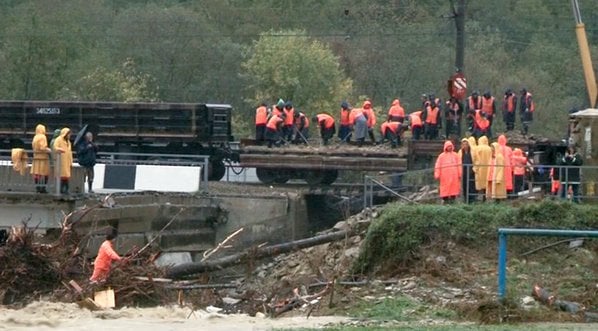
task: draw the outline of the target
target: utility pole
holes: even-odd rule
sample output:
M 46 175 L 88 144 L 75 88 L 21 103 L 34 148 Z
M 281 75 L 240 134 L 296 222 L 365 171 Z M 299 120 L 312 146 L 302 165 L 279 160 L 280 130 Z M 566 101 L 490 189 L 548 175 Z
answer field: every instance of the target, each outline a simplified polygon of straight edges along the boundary
M 456 31 L 456 53 L 455 66 L 457 71 L 464 72 L 464 63 L 465 41 L 465 0 L 457 0 L 457 5 L 455 8 L 454 0 L 451 0 L 451 5 L 455 21 Z

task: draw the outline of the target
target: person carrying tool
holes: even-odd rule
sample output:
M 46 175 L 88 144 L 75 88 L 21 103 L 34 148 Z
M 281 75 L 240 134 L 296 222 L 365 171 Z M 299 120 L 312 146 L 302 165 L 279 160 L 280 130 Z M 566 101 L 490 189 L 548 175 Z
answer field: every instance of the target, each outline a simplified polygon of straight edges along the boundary
M 328 140 L 334 136 L 336 130 L 335 127 L 335 121 L 333 117 L 325 113 L 321 113 L 313 116 L 312 121 L 317 124 L 318 128 L 319 128 L 322 141 L 323 145 L 328 145 Z
M 48 145 L 45 126 L 41 124 L 37 124 L 35 131 L 36 133 L 32 141 L 33 157 L 31 172 L 36 188 L 36 193 L 47 193 L 47 189 L 46 187 L 50 171 L 50 157 L 51 150 Z
M 113 246 L 113 241 L 117 236 L 117 231 L 113 228 L 109 228 L 107 232 L 105 237 L 105 241 L 100 246 L 98 253 L 94 262 L 94 268 L 92 276 L 89 279 L 92 284 L 106 281 L 110 273 L 111 267 L 113 261 L 121 261 L 122 259 L 114 249 Z
M 310 122 L 307 116 L 303 112 L 295 110 L 294 115 L 294 128 L 295 132 L 294 143 L 308 144 L 309 132 L 309 128 Z

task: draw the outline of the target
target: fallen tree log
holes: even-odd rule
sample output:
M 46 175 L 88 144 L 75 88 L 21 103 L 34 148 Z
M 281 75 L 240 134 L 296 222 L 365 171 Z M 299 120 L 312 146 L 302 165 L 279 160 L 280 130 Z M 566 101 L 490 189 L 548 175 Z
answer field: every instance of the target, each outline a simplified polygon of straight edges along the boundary
M 170 278 L 178 278 L 209 271 L 217 270 L 244 262 L 248 257 L 255 258 L 260 258 L 268 256 L 273 256 L 298 250 L 342 239 L 354 234 L 355 230 L 349 230 L 347 231 L 340 231 L 285 243 L 251 249 L 235 254 L 212 260 L 197 262 L 180 264 L 173 267 L 169 270 L 167 276 Z

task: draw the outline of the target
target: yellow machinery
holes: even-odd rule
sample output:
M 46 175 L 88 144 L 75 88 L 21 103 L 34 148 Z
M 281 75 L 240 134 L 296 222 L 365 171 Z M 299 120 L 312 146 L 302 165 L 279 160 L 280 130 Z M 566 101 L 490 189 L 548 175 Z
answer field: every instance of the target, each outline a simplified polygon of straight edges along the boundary
M 577 0 L 571 0 L 574 15 L 576 22 L 576 33 L 579 46 L 581 59 L 588 93 L 590 108 L 595 108 L 597 103 L 598 91 L 597 84 L 590 54 L 586 33 L 585 26 L 581 19 L 579 5 Z

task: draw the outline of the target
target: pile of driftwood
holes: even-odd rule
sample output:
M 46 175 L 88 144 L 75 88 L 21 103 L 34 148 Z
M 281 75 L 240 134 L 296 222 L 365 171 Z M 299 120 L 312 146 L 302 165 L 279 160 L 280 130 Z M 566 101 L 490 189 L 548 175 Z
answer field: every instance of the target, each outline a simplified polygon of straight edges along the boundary
M 157 256 L 151 249 L 138 250 L 127 253 L 123 262 L 114 265 L 109 279 L 104 284 L 90 284 L 88 280 L 93 269 L 84 249 L 92 234 L 81 236 L 74 229 L 78 221 L 93 208 L 113 206 L 103 201 L 96 206 L 81 209 L 64 217 L 60 235 L 50 243 L 41 243 L 37 227 L 29 227 L 26 221 L 20 226 L 14 226 L 8 231 L 8 235 L 0 250 L 0 303 L 8 305 L 21 305 L 42 297 L 57 301 L 77 301 L 93 296 L 93 292 L 110 287 L 114 289 L 118 306 L 151 304 L 152 305 L 163 303 L 165 299 L 162 283 L 152 281 L 164 275 L 166 271 L 152 263 Z M 134 276 L 144 276 L 141 279 Z

